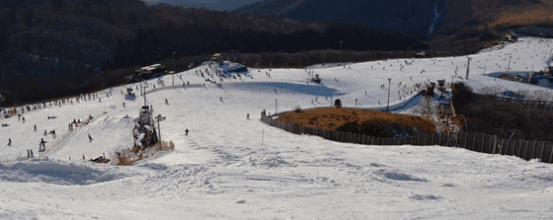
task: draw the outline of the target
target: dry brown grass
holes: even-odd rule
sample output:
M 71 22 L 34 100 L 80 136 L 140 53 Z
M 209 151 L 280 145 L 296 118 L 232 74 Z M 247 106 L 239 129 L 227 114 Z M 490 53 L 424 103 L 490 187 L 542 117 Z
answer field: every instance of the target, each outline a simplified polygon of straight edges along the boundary
M 305 126 L 318 128 L 326 130 L 335 130 L 345 124 L 357 121 L 359 123 L 369 122 L 382 123 L 390 125 L 403 125 L 411 127 L 419 127 L 426 133 L 432 133 L 436 132 L 435 127 L 432 121 L 419 117 L 406 115 L 402 115 L 372 110 L 345 108 L 340 108 L 326 107 L 324 108 L 320 108 L 305 110 L 298 113 L 296 112 L 287 113 L 277 118 L 279 121 L 288 122 Z
M 162 141 L 151 147 L 149 147 L 143 150 L 136 146 L 126 151 L 116 153 L 117 165 L 126 166 L 132 165 L 136 162 L 143 159 L 148 158 L 152 156 L 156 153 L 160 151 L 172 151 L 176 148 L 172 141 L 166 142 L 167 141 Z
M 538 6 L 528 6 L 521 9 L 517 8 L 506 9 L 500 14 L 491 22 L 488 25 L 488 27 L 495 27 L 505 25 L 524 25 L 547 24 L 553 24 L 553 8 L 546 8 Z

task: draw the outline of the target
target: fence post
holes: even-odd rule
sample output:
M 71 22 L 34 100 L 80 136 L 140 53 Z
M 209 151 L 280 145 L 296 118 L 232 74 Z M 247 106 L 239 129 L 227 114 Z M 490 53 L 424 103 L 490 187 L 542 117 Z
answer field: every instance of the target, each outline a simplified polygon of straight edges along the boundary
M 499 154 L 503 154 L 504 142 L 505 139 L 501 139 L 501 144 L 499 150 Z
M 486 135 L 484 132 L 483 134 L 482 147 L 481 146 L 482 152 L 483 154 L 484 152 L 484 146 L 486 138 L 486 136 L 488 136 L 490 135 Z
M 459 135 L 460 131 L 459 130 L 456 134 L 457 137 L 455 139 L 455 143 L 454 147 L 457 147 L 458 143 Z
M 553 159 L 553 149 L 552 147 L 550 159 L 548 162 L 551 163 Z
M 531 158 L 529 159 L 533 159 L 535 155 L 535 149 L 537 142 L 535 139 L 532 147 L 532 151 Z
M 545 150 L 545 141 L 542 141 L 542 147 L 541 158 L 540 158 L 543 163 L 544 159 L 545 155 L 544 156 Z
M 478 133 L 474 133 L 473 146 L 472 147 L 473 149 L 472 150 L 477 152 L 476 147 L 476 140 Z
M 446 146 L 448 146 L 449 148 L 450 142 L 450 131 L 447 131 L 447 141 Z
M 492 136 L 492 141 L 489 143 L 491 144 L 490 148 L 490 152 L 493 154 L 497 153 L 496 152 L 497 140 L 497 136 L 493 135 L 495 136 Z
M 465 146 L 463 148 L 467 149 L 467 139 L 469 139 L 469 133 L 465 131 Z
M 529 141 L 528 140 L 524 140 L 524 141 L 526 144 L 526 146 L 524 152 L 525 153 L 523 159 L 527 160 L 528 156 L 529 145 Z
M 515 156 L 520 157 L 521 157 L 522 149 L 522 141 L 520 138 L 518 141 L 519 144 L 517 145 L 519 145 L 518 150 L 519 148 L 518 155 Z

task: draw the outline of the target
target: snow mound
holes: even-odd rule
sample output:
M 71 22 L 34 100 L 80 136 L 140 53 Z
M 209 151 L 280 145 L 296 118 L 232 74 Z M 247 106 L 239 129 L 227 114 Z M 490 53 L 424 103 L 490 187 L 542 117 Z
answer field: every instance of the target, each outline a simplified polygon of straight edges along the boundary
M 276 167 L 285 166 L 289 167 L 294 165 L 288 162 L 281 157 L 279 156 L 268 155 L 260 158 L 255 158 L 249 157 L 248 160 L 247 164 L 254 166 L 266 167 L 271 168 Z
M 163 170 L 157 170 L 151 174 L 145 175 L 145 179 L 139 185 L 146 191 L 152 192 L 159 195 L 164 195 L 170 192 L 175 192 L 181 195 L 186 194 L 189 190 L 198 189 L 206 189 L 211 190 L 213 187 L 211 183 L 213 173 L 208 173 L 208 168 L 202 166 L 181 164 L 181 165 L 168 166 Z M 162 168 L 162 166 L 148 166 L 153 169 L 158 168 Z
M 404 181 L 424 182 L 427 182 L 427 180 L 423 178 L 420 178 L 412 176 L 408 174 L 403 173 L 398 171 L 389 171 L 382 169 L 381 169 L 374 172 L 377 176 L 381 176 L 389 180 Z
M 4 164 L 0 163 L 0 181 L 27 183 L 28 182 L 41 182 L 60 185 L 88 185 L 97 183 L 110 181 L 126 177 L 126 174 L 105 170 L 97 169 L 91 166 L 100 166 L 96 164 L 92 164 L 69 162 L 58 162 L 46 158 L 42 159 L 34 159 L 23 162 L 17 162 L 9 164 Z
M 415 200 L 423 201 L 430 200 L 435 200 L 442 199 L 442 197 L 433 195 L 422 195 L 416 194 L 411 196 L 408 198 Z

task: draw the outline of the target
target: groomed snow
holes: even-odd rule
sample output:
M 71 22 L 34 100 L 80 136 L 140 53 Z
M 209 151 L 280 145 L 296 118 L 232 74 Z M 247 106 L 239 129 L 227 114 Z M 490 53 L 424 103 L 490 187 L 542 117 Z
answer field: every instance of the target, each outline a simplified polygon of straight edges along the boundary
M 463 56 L 426 59 L 404 59 L 368 62 L 313 69 L 251 69 L 239 79 L 225 78 L 220 88 L 196 75 L 196 70 L 204 70 L 209 66 L 201 66 L 174 76 L 174 84 L 206 82 L 206 88 L 167 89 L 147 94 L 147 104 L 153 106 L 155 116 L 161 114 L 168 119 L 161 122 L 161 139 L 175 141 L 176 151 L 162 153 L 129 167 L 92 163 L 82 160 L 83 154 L 87 160 L 105 154 L 109 159 L 115 151 L 132 147 L 131 129 L 144 99 L 125 100 L 121 92 L 127 85 L 99 92 L 100 99 L 56 106 L 23 113 L 25 123 L 19 122 L 17 116 L 0 120 L 10 125 L 0 129 L 0 219 L 419 219 L 549 219 L 553 212 L 553 166 L 537 161 L 526 161 L 515 157 L 475 153 L 463 149 L 434 146 L 368 146 L 332 142 L 315 136 L 292 134 L 263 124 L 259 120 L 261 110 L 274 113 L 276 99 L 278 112 L 290 110 L 296 107 L 307 108 L 330 105 L 333 99 L 340 98 L 344 106 L 362 108 L 384 108 L 388 93 L 388 78 L 392 78 L 390 104 L 400 106 L 417 94 L 415 84 L 444 79 L 450 82 L 456 68 L 459 76 L 465 77 L 467 58 Z M 528 71 L 546 68 L 553 41 L 548 39 L 522 38 L 518 42 L 472 55 L 470 80 L 454 79 L 465 82 L 477 91 L 487 86 L 500 86 L 513 90 L 550 90 L 540 87 L 492 78 L 482 74 L 486 65 L 486 73 L 503 72 L 511 55 L 511 71 Z M 94 117 L 90 123 L 70 132 L 67 125 L 75 119 L 86 119 L 90 114 Z M 309 82 L 308 70 L 318 75 L 323 79 L 320 85 Z M 47 152 L 38 153 L 38 144 L 42 137 L 46 142 Z M 26 159 L 26 149 L 33 149 L 36 158 Z M 58 137 L 43 136 L 44 130 L 54 130 Z M 162 77 L 166 86 L 173 84 L 173 76 Z M 149 89 L 160 86 L 155 78 L 149 81 Z M 410 112 L 410 104 L 396 112 Z M 190 135 L 183 135 L 188 127 Z M 94 138 L 89 142 L 88 133 Z M 32 131 L 36 123 L 38 131 Z M 56 119 L 47 119 L 55 114 Z M 8 138 L 13 140 L 8 147 Z

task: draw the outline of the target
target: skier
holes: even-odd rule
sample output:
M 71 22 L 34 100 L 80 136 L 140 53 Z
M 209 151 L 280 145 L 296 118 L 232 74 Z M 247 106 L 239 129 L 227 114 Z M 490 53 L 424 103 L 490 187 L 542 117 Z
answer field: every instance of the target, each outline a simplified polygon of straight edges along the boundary
M 47 141 L 44 141 L 42 137 L 41 140 L 41 142 L 39 144 L 39 151 L 41 152 L 45 151 L 45 143 L 47 143 Z
M 12 142 L 10 137 L 9 139 L 8 146 L 11 146 L 11 142 Z
M 38 131 L 37 130 L 36 123 L 34 126 L 34 132 Z
M 48 134 L 46 130 L 44 130 L 43 136 L 47 136 Z
M 165 104 L 169 105 L 168 100 L 169 99 L 165 99 Z
M 93 140 L 93 139 L 90 134 L 88 134 L 89 142 L 92 142 Z
M 189 129 L 186 129 L 185 132 L 186 137 L 187 136 L 189 132 Z
M 22 117 L 22 122 L 25 123 L 25 117 Z
M 250 119 L 249 114 L 248 112 L 247 115 L 246 119 L 250 120 L 248 119 Z

